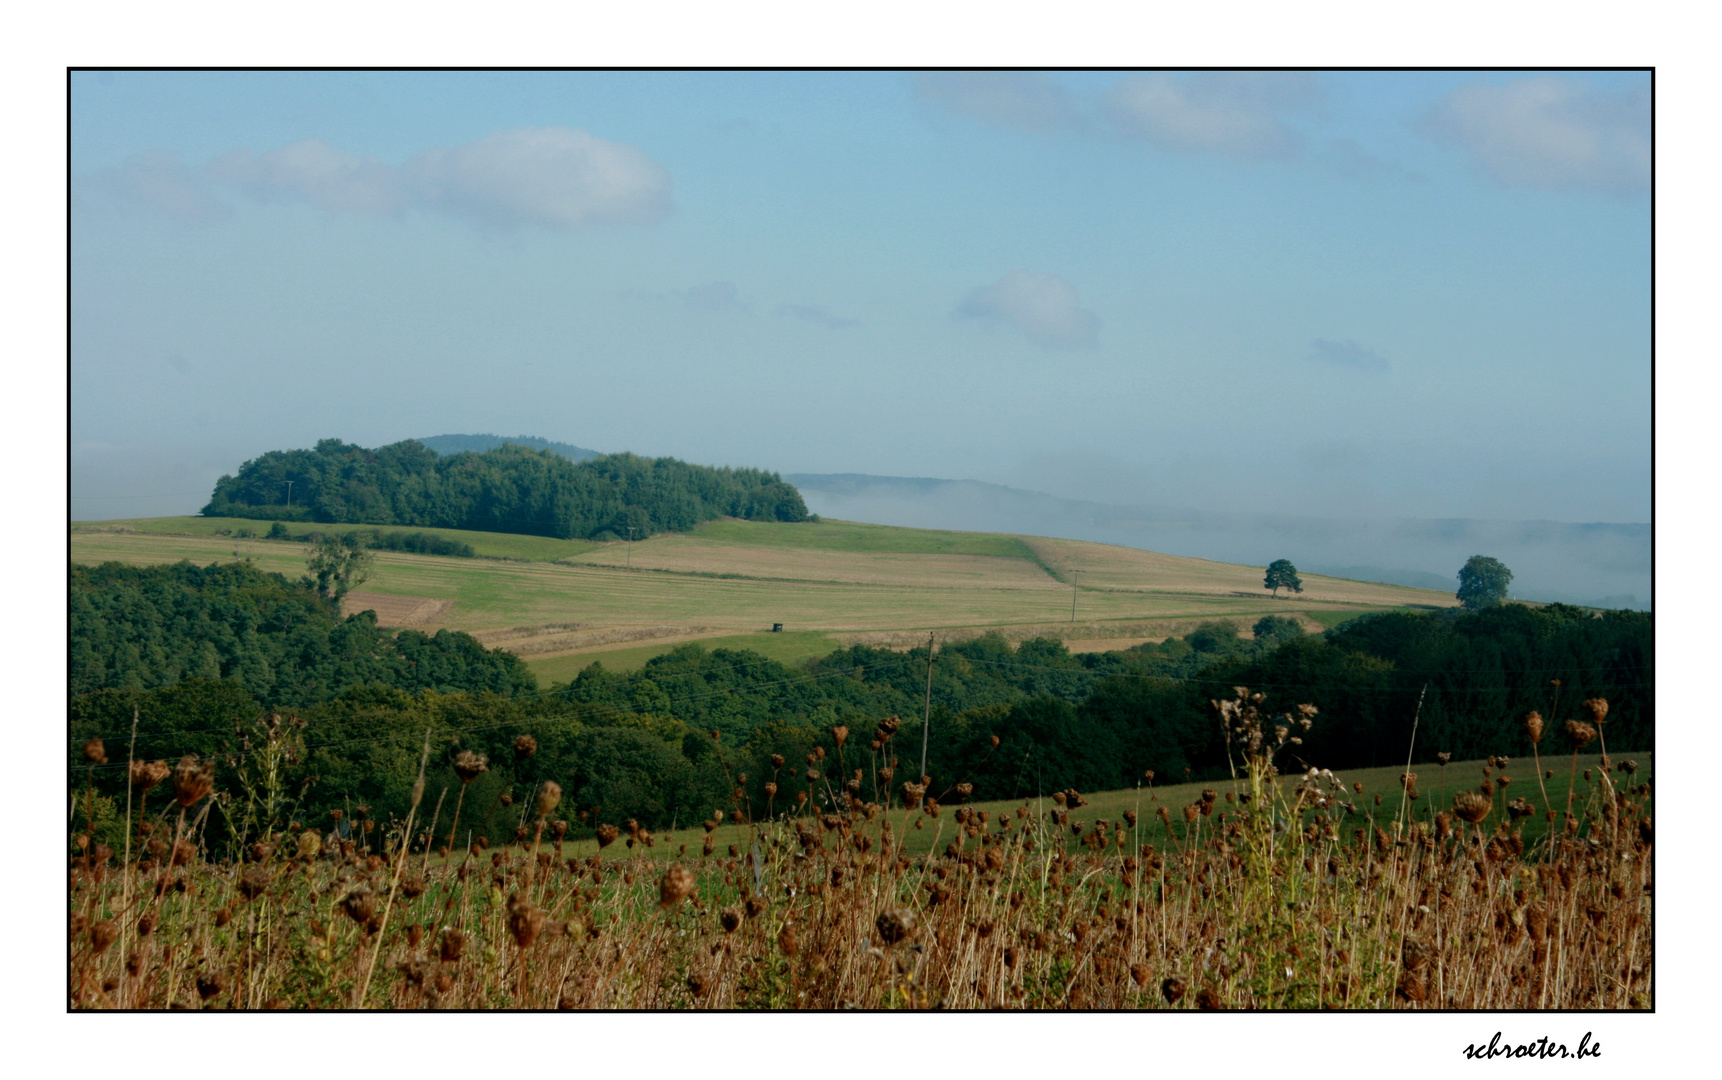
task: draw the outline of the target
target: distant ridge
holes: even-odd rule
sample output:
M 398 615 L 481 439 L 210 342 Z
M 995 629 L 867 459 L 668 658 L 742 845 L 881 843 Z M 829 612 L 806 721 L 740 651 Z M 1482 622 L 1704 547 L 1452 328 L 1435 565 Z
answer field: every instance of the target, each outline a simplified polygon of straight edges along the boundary
M 782 478 L 801 492 L 809 510 L 823 517 L 901 526 L 1037 535 L 1122 545 L 1171 554 L 1263 567 L 1275 558 L 1290 558 L 1301 571 L 1357 580 L 1445 590 L 1455 589 L 1457 569 L 1474 553 L 1495 555 L 1514 570 L 1514 598 L 1649 610 L 1652 526 L 1647 523 L 1569 523 L 1529 520 L 1346 518 L 1212 510 L 1162 505 L 1120 505 L 1072 499 L 979 481 L 843 474 L 788 474 Z
M 550 451 L 577 462 L 602 456 L 600 452 L 534 436 L 501 437 L 489 434 L 445 434 L 416 440 L 427 448 L 443 456 L 466 452 L 482 453 L 507 444 L 512 444 Z

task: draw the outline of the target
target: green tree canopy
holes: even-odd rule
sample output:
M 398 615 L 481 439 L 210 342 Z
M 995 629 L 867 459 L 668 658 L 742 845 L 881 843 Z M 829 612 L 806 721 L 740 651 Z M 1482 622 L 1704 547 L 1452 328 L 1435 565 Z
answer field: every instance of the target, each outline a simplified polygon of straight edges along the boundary
M 485 452 L 439 455 L 412 439 L 373 450 L 327 438 L 310 450 L 272 451 L 244 463 L 236 475 L 221 477 L 203 513 L 207 516 L 228 516 L 287 521 L 435 527 L 604 540 L 646 537 L 664 531 L 679 531 L 724 516 L 753 520 L 799 522 L 809 518 L 800 494 L 776 473 L 757 469 L 695 466 L 672 458 L 646 458 L 624 453 L 575 462 L 552 452 L 509 444 Z
M 1455 595 L 1465 609 L 1474 610 L 1493 606 L 1507 599 L 1508 589 L 1514 574 L 1497 559 L 1481 555 L 1473 555 L 1458 573 L 1459 587 Z
M 1284 587 L 1296 592 L 1302 592 L 1301 581 L 1294 565 L 1288 559 L 1279 559 L 1270 564 L 1267 568 L 1263 586 L 1270 589 L 1276 597 L 1279 588 Z

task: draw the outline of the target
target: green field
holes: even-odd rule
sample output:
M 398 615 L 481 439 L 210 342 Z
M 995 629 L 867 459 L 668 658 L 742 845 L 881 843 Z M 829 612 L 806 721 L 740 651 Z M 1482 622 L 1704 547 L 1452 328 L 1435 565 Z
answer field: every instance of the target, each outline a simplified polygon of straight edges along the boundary
M 1220 827 L 1217 814 L 1237 807 L 1225 801 L 1225 792 L 1245 790 L 1228 782 L 1166 784 L 1159 781 L 1134 790 L 1082 794 L 1087 803 L 1069 813 L 1070 822 L 1088 827 L 1098 819 L 1121 825 L 1128 809 L 1139 816 L 1133 842 L 1176 851 L 1190 828 L 1183 820 L 1181 808 L 1199 799 L 1205 787 L 1221 793 L 1214 817 L 1199 819 L 1203 839 Z M 1339 771 L 1345 785 L 1363 784 L 1363 793 L 1350 795 L 1359 813 L 1345 817 L 1342 839 L 1350 842 L 1354 828 L 1373 829 L 1378 825 L 1391 834 L 1395 817 L 1401 813 L 1401 765 Z M 1452 762 L 1445 771 L 1433 764 L 1415 765 L 1420 799 L 1409 804 L 1408 819 L 1431 830 L 1434 813 L 1451 810 L 1454 794 L 1481 783 L 1485 761 Z M 1507 802 L 1522 796 L 1539 810 L 1521 822 L 1527 844 L 1545 835 L 1544 803 L 1529 758 L 1514 758 L 1504 772 L 1513 779 L 1504 796 L 1497 792 L 1494 812 L 1482 822 L 1486 835 L 1494 829 Z M 894 828 L 907 820 L 905 850 L 913 856 L 940 850 L 958 834 L 949 812 L 960 802 L 952 792 L 938 819 L 897 809 L 890 813 Z M 643 854 L 662 859 L 677 858 L 684 844 L 689 853 L 699 852 L 705 831 L 697 826 L 660 831 L 650 852 L 627 850 L 620 843 L 602 852 L 607 859 Z M 1592 790 L 1600 790 L 1599 754 L 1579 755 L 1572 810 L 1582 814 Z M 1557 775 L 1546 781 L 1548 798 L 1558 816 L 1565 808 L 1571 755 L 1543 760 Z M 1028 805 L 1031 815 L 1051 812 L 1056 805 L 1048 799 L 976 802 L 971 805 L 994 819 Z M 755 837 L 747 825 L 726 824 L 715 830 L 719 854 L 735 843 L 745 852 Z M 1639 770 L 1629 778 L 1617 770 L 1614 781 L 1621 788 L 1653 779 L 1653 754 L 1635 754 Z M 583 857 L 599 852 L 595 840 L 569 841 L 568 855 Z M 1170 835 L 1157 812 L 1162 805 L 1168 809 L 1173 823 Z M 953 786 L 958 778 L 935 778 L 935 792 Z M 1295 775 L 1281 778 L 1288 798 L 1298 779 Z M 1068 829 L 1064 834 L 1071 851 L 1080 846 Z M 1584 770 L 1591 769 L 1593 781 L 1585 781 Z M 848 764 L 866 765 L 864 756 Z M 872 799 L 872 792 L 864 788 L 863 797 Z M 1519 742 L 1504 735 L 1503 742 Z
M 830 520 L 795 524 L 724 521 L 703 522 L 688 535 L 705 540 L 763 546 L 839 552 L 991 556 L 1036 561 L 1035 553 L 1017 535 L 906 528 Z
M 609 666 L 632 667 L 689 639 L 756 649 L 792 661 L 854 641 L 900 648 L 933 632 L 962 637 L 994 629 L 1015 640 L 1040 635 L 1088 641 L 1131 641 L 1186 632 L 1202 620 L 1227 619 L 1246 627 L 1264 614 L 1301 615 L 1328 626 L 1370 611 L 1452 605 L 1451 594 L 1308 575 L 1302 595 L 1272 598 L 1261 587 L 1261 569 L 1164 555 L 1116 546 L 1031 537 L 900 528 L 832 521 L 802 524 L 720 521 L 634 543 L 593 544 L 519 535 L 391 527 L 393 531 L 422 531 L 469 543 L 486 559 L 379 551 L 362 592 L 388 597 L 402 610 L 436 610 L 424 629 L 443 627 L 471 632 L 489 646 L 515 650 L 547 681 L 560 681 L 597 658 Z M 231 535 L 238 530 L 267 531 L 269 522 L 184 517 L 72 524 L 68 543 L 74 563 L 119 561 L 135 565 L 249 559 L 261 569 L 296 578 L 305 573 L 305 544 Z M 1080 590 L 1062 583 L 1080 570 Z M 767 633 L 775 622 L 787 625 L 786 635 Z M 417 600 L 444 601 L 417 609 Z

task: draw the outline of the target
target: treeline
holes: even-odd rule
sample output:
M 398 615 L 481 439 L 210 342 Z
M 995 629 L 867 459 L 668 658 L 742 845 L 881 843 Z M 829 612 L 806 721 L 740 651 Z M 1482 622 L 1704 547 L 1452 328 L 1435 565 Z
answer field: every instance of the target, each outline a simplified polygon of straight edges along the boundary
M 440 455 L 411 439 L 373 450 L 327 438 L 309 450 L 272 451 L 245 463 L 236 475 L 222 476 L 202 514 L 285 521 L 417 526 L 542 535 L 565 539 L 637 539 L 727 516 L 751 520 L 797 522 L 809 519 L 801 494 L 775 473 L 757 469 L 695 466 L 670 458 L 646 458 L 624 453 L 575 462 L 549 451 L 508 444 L 482 453 Z
M 330 535 L 352 548 L 394 551 L 433 555 L 471 558 L 477 555 L 470 543 L 427 532 L 373 529 L 363 530 L 309 530 L 293 531 L 284 522 L 275 521 L 267 531 L 261 534 L 266 539 L 295 541 L 315 544 Z M 256 531 L 243 526 L 228 530 L 218 530 L 216 535 L 230 535 L 236 538 L 251 538 L 259 535 Z
M 186 563 L 136 568 L 117 563 L 71 567 L 69 597 L 69 683 L 73 696 L 105 689 L 152 690 L 190 679 L 227 680 L 270 706 L 293 707 L 325 700 L 354 685 L 382 684 L 407 690 L 486 691 L 512 695 L 536 691 L 536 679 L 515 654 L 485 649 L 468 634 L 445 630 L 429 635 L 415 630 L 386 631 L 369 612 L 342 619 L 336 606 L 305 585 L 240 562 L 199 567 Z
M 1289 620 L 1264 619 L 1253 642 L 1225 624 L 1208 625 L 1185 637 L 1110 653 L 1072 655 L 1055 639 L 1012 645 L 995 636 L 942 647 L 934 659 L 927 764 L 935 795 L 967 780 L 976 799 L 1018 798 L 1074 787 L 1090 791 L 1135 786 L 1151 768 L 1158 783 L 1224 777 L 1227 759 L 1211 703 L 1239 684 L 1264 692 L 1272 710 L 1312 703 L 1321 711 L 1286 764 L 1346 769 L 1435 759 L 1530 754 L 1520 719 L 1531 708 L 1552 718 L 1544 752 L 1565 750 L 1560 724 L 1589 696 L 1609 698 L 1608 748 L 1617 755 L 1652 749 L 1652 615 L 1506 605 L 1475 613 L 1369 615 L 1316 638 L 1294 632 Z M 928 652 L 849 648 L 796 668 L 747 652 L 686 645 L 626 674 L 591 665 L 572 682 L 538 694 L 410 692 L 411 687 L 357 686 L 298 711 L 306 744 L 296 776 L 317 778 L 305 794 L 305 815 L 362 803 L 377 817 L 403 812 L 427 729 L 434 733 L 433 789 L 459 785 L 448 763 L 461 748 L 488 754 L 492 767 L 467 793 L 475 835 L 511 836 L 533 782 L 554 778 L 590 824 L 634 819 L 652 829 L 703 819 L 741 785 L 754 815 L 795 807 L 799 793 L 826 796 L 863 768 L 863 798 L 873 798 L 874 766 L 894 763 L 894 784 L 914 777 L 920 765 Z M 139 756 L 233 752 L 233 724 L 275 703 L 225 681 L 83 695 L 73 700 L 73 750 L 91 735 L 122 739 L 139 708 Z M 883 747 L 871 746 L 882 718 L 901 718 Z M 514 740 L 525 733 L 536 739 L 536 753 L 518 757 Z

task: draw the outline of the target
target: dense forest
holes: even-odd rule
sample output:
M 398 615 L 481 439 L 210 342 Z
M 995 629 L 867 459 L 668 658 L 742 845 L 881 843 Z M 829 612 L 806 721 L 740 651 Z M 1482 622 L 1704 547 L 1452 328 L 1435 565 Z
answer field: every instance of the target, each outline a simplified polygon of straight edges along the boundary
M 237 474 L 221 477 L 203 515 L 286 521 L 433 527 L 604 540 L 690 529 L 701 522 L 727 516 L 751 520 L 797 522 L 809 519 L 801 495 L 777 474 L 763 470 L 695 466 L 670 458 L 642 458 L 625 452 L 574 462 L 554 452 L 509 444 L 486 451 L 441 455 L 412 439 L 373 450 L 327 438 L 309 450 L 272 451 L 245 463 Z
M 514 654 L 485 649 L 467 634 L 442 629 L 433 636 L 412 630 L 385 631 L 368 611 L 343 620 L 334 604 L 306 585 L 238 562 L 200 567 L 186 563 L 140 568 L 115 563 L 70 567 L 69 682 L 74 695 L 105 689 L 142 691 L 171 686 L 187 679 L 225 680 L 271 707 L 297 707 L 325 700 L 353 685 L 383 684 L 408 690 L 487 691 L 511 695 L 536 691 L 535 677 Z
M 93 734 L 123 746 L 136 709 L 139 758 L 213 753 L 243 772 L 248 758 L 238 730 L 273 709 L 295 715 L 293 766 L 308 815 L 362 802 L 378 817 L 403 811 L 426 731 L 433 732 L 433 783 L 455 785 L 451 756 L 462 749 L 488 754 L 493 767 L 473 788 L 473 826 L 481 835 L 506 836 L 518 815 L 502 797 L 540 778 L 557 779 L 573 805 L 609 822 L 633 818 L 652 828 L 704 818 L 739 783 L 759 814 L 766 810 L 765 782 L 776 782 L 778 808 L 810 786 L 802 761 L 823 751 L 812 787 L 834 782 L 874 756 L 896 759 L 900 778 L 919 769 L 929 653 L 853 647 L 793 668 L 751 652 L 684 645 L 626 674 L 592 664 L 570 683 L 537 692 L 514 657 L 484 651 L 463 635 L 384 634 L 362 616 L 338 623 L 313 595 L 243 567 L 182 566 L 142 571 L 113 567 L 74 571 L 72 752 Z M 1166 781 L 1223 777 L 1228 766 L 1211 702 L 1240 684 L 1264 692 L 1272 710 L 1312 703 L 1321 711 L 1293 761 L 1339 769 L 1458 757 L 1529 753 L 1520 718 L 1531 708 L 1563 721 L 1590 695 L 1609 698 L 1608 746 L 1615 754 L 1652 749 L 1652 615 L 1510 604 L 1479 611 L 1365 615 L 1321 636 L 1305 636 L 1290 619 L 1266 617 L 1247 641 L 1228 623 L 1209 624 L 1181 638 L 1107 653 L 1072 655 L 1055 639 L 1012 645 L 995 635 L 941 646 L 933 658 L 927 768 L 938 790 L 968 780 L 977 799 L 1014 798 L 1072 787 L 1092 791 L 1134 786 L 1150 769 Z M 123 775 L 96 769 L 98 788 L 123 795 Z M 883 748 L 872 748 L 882 718 L 902 718 Z M 525 733 L 536 739 L 536 754 L 516 756 L 513 741 Z

